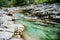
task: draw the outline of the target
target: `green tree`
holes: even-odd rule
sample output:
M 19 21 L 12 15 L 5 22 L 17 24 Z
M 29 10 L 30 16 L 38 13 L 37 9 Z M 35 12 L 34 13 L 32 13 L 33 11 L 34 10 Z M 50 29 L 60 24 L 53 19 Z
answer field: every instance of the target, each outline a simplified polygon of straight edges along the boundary
M 8 0 L 7 3 L 9 4 L 6 4 L 10 7 L 14 6 L 16 4 L 16 0 Z
M 25 4 L 25 0 L 16 0 L 16 2 L 15 6 L 21 6 Z
M 6 0 L 0 0 L 0 7 L 2 7 L 5 6 L 3 7 L 7 6 L 7 4 Z

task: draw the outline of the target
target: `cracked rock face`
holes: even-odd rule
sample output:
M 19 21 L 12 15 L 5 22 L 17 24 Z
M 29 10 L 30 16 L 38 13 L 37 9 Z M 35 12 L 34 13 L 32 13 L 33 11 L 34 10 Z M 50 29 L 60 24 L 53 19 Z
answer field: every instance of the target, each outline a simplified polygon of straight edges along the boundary
M 33 17 L 34 16 L 34 17 L 37 17 L 41 19 L 43 18 L 43 19 L 46 19 L 47 18 L 47 19 L 52 20 L 53 22 L 56 22 L 58 20 L 59 23 L 60 23 L 59 19 L 60 20 L 60 18 L 59 17 L 60 17 L 60 3 L 55 3 L 55 4 L 47 4 L 47 5 L 44 5 L 42 4 L 42 5 L 33 5 L 31 9 L 31 6 L 30 7 L 26 7 L 26 9 L 24 10 L 26 13 L 25 13 L 25 16 L 27 14 L 27 16 L 32 16 Z M 47 15 L 50 16 L 51 19 L 49 19 L 49 17 L 47 18 Z M 53 21 L 52 19 L 54 19 Z M 55 16 L 57 16 L 55 17 Z M 43 17 L 41 18 L 41 17 Z M 28 14 L 27 13 L 28 13 Z M 52 16 L 53 15 L 53 16 Z M 59 16 L 59 17 L 58 16 Z M 45 17 L 46 17 L 46 18 Z M 54 21 L 55 20 L 55 21 Z
M 13 17 L 13 14 L 10 14 L 9 12 L 12 12 L 12 13 L 18 9 L 15 9 L 14 8 L 12 9 L 12 8 L 9 8 L 9 10 L 8 11 L 4 11 L 5 9 L 2 10 L 2 9 L 0 10 L 0 35 L 1 37 L 0 37 L 1 40 L 8 40 L 9 39 L 9 40 L 24 40 L 21 37 L 19 37 L 20 36 L 20 34 L 24 30 L 24 26 L 22 24 L 17 24 L 15 23 L 15 18 Z M 18 34 L 16 32 L 18 32 Z M 16 31 L 17 28 L 17 31 Z M 13 9 L 14 9 L 14 10 Z M 15 31 L 16 31 L 16 32 Z M 18 32 L 19 31 L 19 32 Z M 18 35 L 18 36 L 17 36 Z

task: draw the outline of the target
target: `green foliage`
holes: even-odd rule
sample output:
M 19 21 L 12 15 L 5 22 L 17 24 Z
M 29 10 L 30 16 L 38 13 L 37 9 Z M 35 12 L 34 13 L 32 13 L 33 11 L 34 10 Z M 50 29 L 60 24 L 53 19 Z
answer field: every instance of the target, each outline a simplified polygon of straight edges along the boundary
M 55 3 L 57 1 L 55 0 L 47 0 L 47 3 Z
M 0 7 L 4 6 L 8 6 L 7 5 L 6 2 L 7 4 L 6 0 L 0 0 Z
M 59 0 L 0 0 L 0 7 L 4 6 L 5 8 L 5 6 L 9 7 L 16 6 L 22 6 L 26 5 L 35 4 L 47 3 L 51 3 L 60 2 Z
M 26 0 L 16 0 L 16 2 L 15 6 L 20 6 L 24 5 Z
M 16 0 L 12 0 L 8 1 L 8 2 L 7 6 L 11 7 L 15 5 L 16 4 Z

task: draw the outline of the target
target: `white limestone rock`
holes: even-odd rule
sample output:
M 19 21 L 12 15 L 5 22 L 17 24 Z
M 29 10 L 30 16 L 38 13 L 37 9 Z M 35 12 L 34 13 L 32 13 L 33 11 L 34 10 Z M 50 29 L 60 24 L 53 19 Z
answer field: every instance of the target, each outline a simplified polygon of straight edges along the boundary
M 15 29 L 10 28 L 8 29 L 4 28 L 0 28 L 0 31 L 9 32 L 14 33 Z
M 24 30 L 24 26 L 21 24 L 15 24 L 19 31 L 22 32 Z
M 14 23 L 11 21 L 6 21 L 0 26 L 4 28 L 4 27 L 8 28 L 12 28 L 15 29 L 16 28 Z
M 13 39 L 9 39 L 12 40 L 24 40 L 21 38 L 11 38 Z
M 6 21 L 10 21 L 14 18 L 6 15 L 2 16 L 4 17 L 0 17 L 1 24 L 2 23 Z
M 19 31 L 20 30 L 21 33 L 24 29 L 24 26 L 21 24 L 13 24 L 13 22 L 9 22 L 8 21 L 4 22 L 1 26 L 2 28 L 6 28 L 4 27 L 9 28 L 16 29 L 17 27 Z
M 9 39 L 11 36 L 12 38 L 13 33 L 9 32 L 3 32 L 5 31 L 1 32 L 0 33 L 0 38 Z

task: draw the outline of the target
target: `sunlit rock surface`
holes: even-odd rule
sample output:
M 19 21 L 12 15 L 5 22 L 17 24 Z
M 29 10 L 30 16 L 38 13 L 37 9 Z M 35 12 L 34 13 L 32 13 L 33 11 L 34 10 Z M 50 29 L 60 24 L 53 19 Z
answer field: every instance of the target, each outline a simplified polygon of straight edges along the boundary
M 22 24 L 17 24 L 15 23 L 15 17 L 13 16 L 13 13 L 18 10 L 18 7 L 17 8 L 16 7 L 13 7 L 13 8 L 4 8 L 0 10 L 0 35 L 1 37 L 0 37 L 0 40 L 24 40 L 21 37 L 18 38 L 18 36 L 17 35 L 19 35 L 20 36 L 20 34 L 22 34 L 22 31 L 24 30 L 24 26 Z M 17 38 L 14 37 L 17 36 Z M 17 31 L 15 32 L 15 31 Z M 17 30 L 16 30 L 17 29 Z M 18 33 L 17 33 L 18 32 Z
M 0 36 L 0 38 L 9 39 L 11 36 L 12 38 L 13 33 L 7 32 L 3 32 L 5 31 L 1 32 L 0 33 L 1 38 Z
M 24 39 L 18 38 L 13 38 L 10 40 L 22 40 Z

